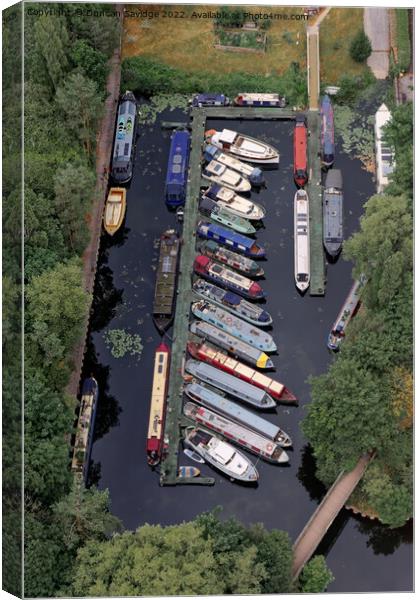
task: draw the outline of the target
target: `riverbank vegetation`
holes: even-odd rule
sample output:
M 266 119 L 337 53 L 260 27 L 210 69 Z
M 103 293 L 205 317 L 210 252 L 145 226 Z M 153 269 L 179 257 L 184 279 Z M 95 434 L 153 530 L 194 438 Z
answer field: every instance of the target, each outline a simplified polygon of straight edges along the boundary
M 21 139 L 19 134 L 21 85 L 19 75 L 20 63 L 19 30 L 20 18 L 8 19 L 5 29 L 9 47 L 5 57 L 4 122 L 8 124 L 4 131 L 3 227 L 5 326 L 3 334 L 5 405 L 8 435 L 13 431 L 14 440 L 7 447 L 4 464 L 6 507 L 15 503 L 15 519 L 20 520 L 19 504 L 20 480 L 13 472 L 15 465 L 8 452 L 14 450 L 19 457 L 19 405 L 20 401 L 19 320 L 20 285 L 22 274 L 25 297 L 25 596 L 50 596 L 63 593 L 69 581 L 77 549 L 88 540 L 104 540 L 117 526 L 119 521 L 109 513 L 107 493 L 73 487 L 69 466 L 69 454 L 77 401 L 65 392 L 72 368 L 71 357 L 74 346 L 80 338 L 90 299 L 82 287 L 82 257 L 89 235 L 87 223 L 93 199 L 95 180 L 95 143 L 105 92 L 107 61 L 118 42 L 118 21 L 114 18 L 98 16 L 90 20 L 75 11 L 81 5 L 67 5 L 65 14 L 33 16 L 48 7 L 41 4 L 25 6 L 25 206 L 23 239 L 25 246 L 25 267 L 21 274 L 21 199 L 19 157 Z M 6 589 L 19 595 L 20 570 L 18 552 L 20 542 L 19 527 L 9 527 L 5 533 L 16 562 L 14 569 L 7 569 Z M 11 512 L 5 515 L 6 528 L 11 522 Z
M 325 374 L 311 379 L 312 401 L 302 425 L 303 430 L 312 445 L 317 462 L 317 475 L 327 486 L 332 483 L 340 471 L 352 469 L 362 453 L 375 451 L 376 455 L 349 504 L 354 504 L 393 527 L 402 526 L 412 515 L 413 390 L 412 385 L 413 358 L 412 337 L 413 299 L 413 211 L 408 156 L 412 155 L 412 105 L 408 104 L 392 110 L 392 120 L 387 128 L 386 137 L 396 156 L 396 168 L 391 182 L 383 194 L 374 196 L 366 203 L 360 230 L 344 243 L 344 257 L 354 262 L 354 278 L 364 273 L 368 278 L 361 309 L 349 326 L 339 354 Z

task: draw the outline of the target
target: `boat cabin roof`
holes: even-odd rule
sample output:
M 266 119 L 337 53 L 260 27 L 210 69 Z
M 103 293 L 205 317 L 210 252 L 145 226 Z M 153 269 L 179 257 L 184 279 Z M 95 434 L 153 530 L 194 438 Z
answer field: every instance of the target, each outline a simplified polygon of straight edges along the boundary
M 237 136 L 237 132 L 227 129 L 223 129 L 219 136 L 219 141 L 223 143 L 232 144 Z

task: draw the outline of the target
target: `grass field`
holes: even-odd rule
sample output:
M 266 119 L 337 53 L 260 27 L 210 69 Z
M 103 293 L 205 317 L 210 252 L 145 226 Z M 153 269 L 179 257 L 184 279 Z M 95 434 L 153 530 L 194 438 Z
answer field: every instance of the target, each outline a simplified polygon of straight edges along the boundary
M 359 8 L 336 8 L 331 10 L 322 23 L 320 27 L 320 49 L 321 71 L 321 82 L 328 84 L 336 84 L 341 75 L 345 74 L 350 75 L 357 75 L 362 73 L 367 67 L 363 64 L 356 63 L 349 55 L 349 49 L 353 36 L 361 29 L 363 29 L 363 9 Z
M 232 53 L 228 51 L 216 50 L 213 46 L 216 41 L 213 28 L 213 19 L 191 17 L 193 11 L 204 13 L 217 10 L 215 5 L 177 6 L 171 5 L 168 10 L 185 11 L 185 18 L 169 18 L 159 17 L 147 20 L 134 17 L 126 17 L 124 21 L 123 58 L 140 55 L 149 55 L 155 57 L 169 65 L 189 71 L 203 70 L 224 73 L 237 71 L 268 74 L 282 74 L 293 61 L 300 63 L 303 69 L 306 65 L 306 45 L 305 20 L 273 20 L 272 25 L 267 32 L 268 40 L 266 54 Z M 295 14 L 303 14 L 303 9 L 296 7 L 277 7 L 264 7 L 264 12 L 286 15 Z M 166 6 L 148 5 L 127 5 L 132 12 L 137 8 L 143 10 L 160 10 L 162 15 Z

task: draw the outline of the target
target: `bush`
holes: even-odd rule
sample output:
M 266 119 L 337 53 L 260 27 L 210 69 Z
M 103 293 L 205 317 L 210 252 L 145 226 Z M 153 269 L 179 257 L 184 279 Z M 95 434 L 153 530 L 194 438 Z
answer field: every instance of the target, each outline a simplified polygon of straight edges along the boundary
M 372 51 L 371 43 L 368 37 L 361 29 L 353 39 L 350 46 L 349 52 L 352 59 L 359 63 L 365 62 L 370 55 Z

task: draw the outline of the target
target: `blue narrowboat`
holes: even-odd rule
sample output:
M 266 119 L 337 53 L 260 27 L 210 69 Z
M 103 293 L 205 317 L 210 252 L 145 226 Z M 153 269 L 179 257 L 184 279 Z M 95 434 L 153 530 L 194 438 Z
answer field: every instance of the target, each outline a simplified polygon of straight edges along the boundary
M 186 187 L 188 175 L 188 169 L 190 146 L 190 135 L 189 131 L 177 130 L 172 135 L 169 156 L 165 190 L 166 204 L 171 207 L 177 207 L 185 204 Z
M 321 139 L 322 165 L 327 168 L 331 166 L 334 162 L 335 147 L 334 140 L 334 120 L 332 103 L 328 95 L 325 95 L 322 100 L 321 107 Z
M 255 258 L 261 258 L 265 257 L 265 249 L 256 243 L 255 240 L 220 226 L 216 224 L 200 221 L 197 228 L 197 235 L 203 238 L 213 240 L 247 256 Z
M 115 183 L 119 184 L 128 183 L 131 179 L 133 171 L 137 122 L 137 103 L 134 94 L 127 90 L 121 98 L 118 109 L 117 121 L 111 168 L 111 176 Z
M 198 94 L 193 98 L 192 103 L 192 107 L 215 106 L 222 106 L 229 105 L 230 101 L 228 97 L 223 94 L 211 93 L 201 93 L 203 94 Z

